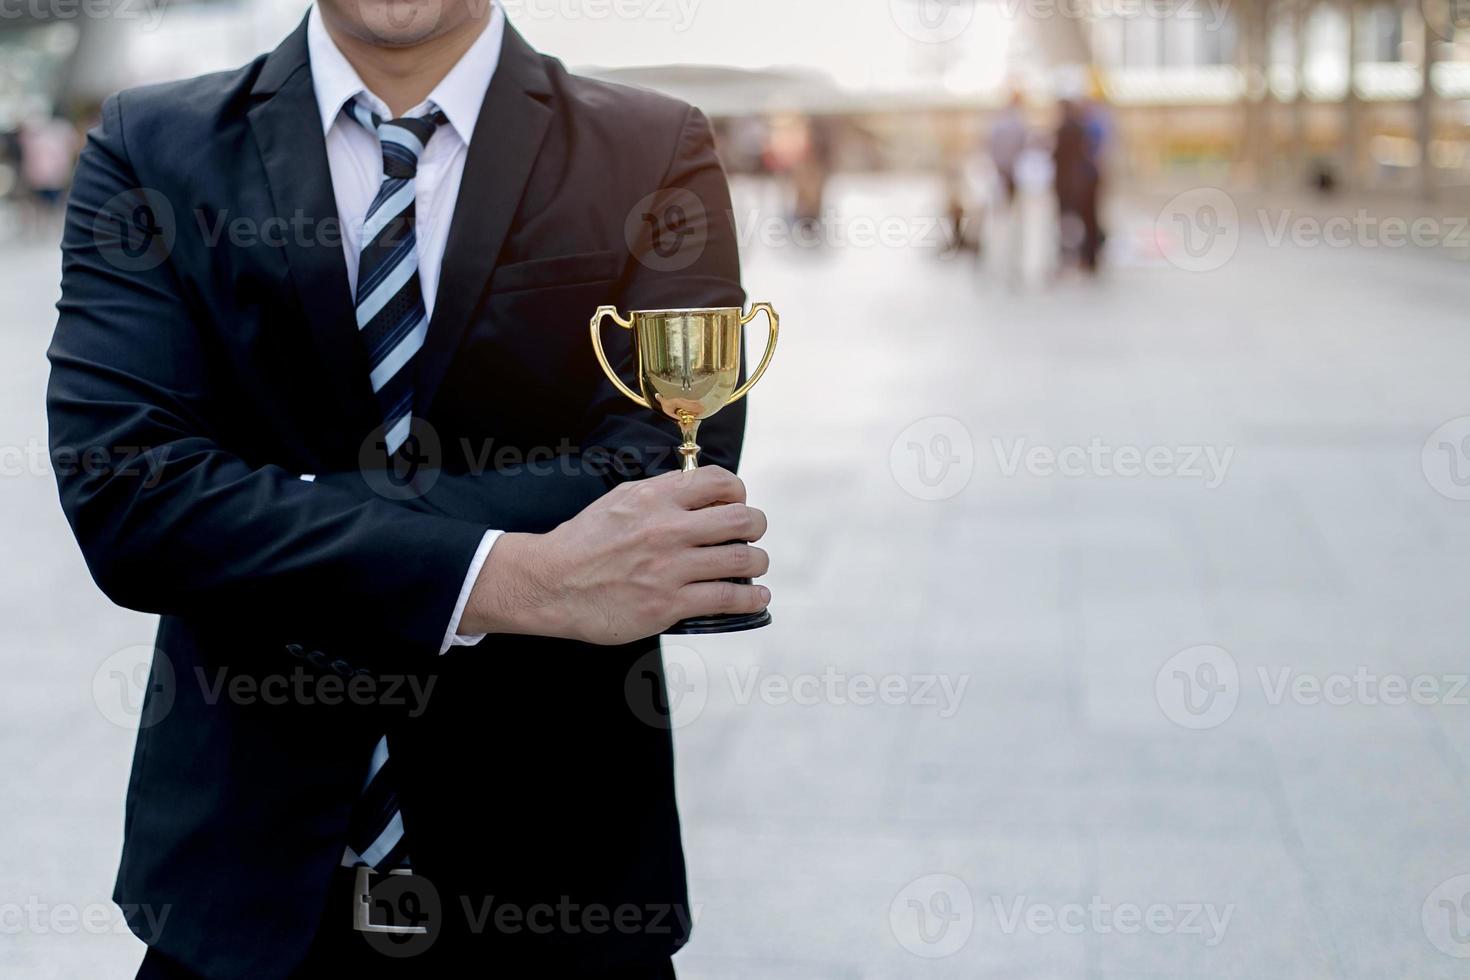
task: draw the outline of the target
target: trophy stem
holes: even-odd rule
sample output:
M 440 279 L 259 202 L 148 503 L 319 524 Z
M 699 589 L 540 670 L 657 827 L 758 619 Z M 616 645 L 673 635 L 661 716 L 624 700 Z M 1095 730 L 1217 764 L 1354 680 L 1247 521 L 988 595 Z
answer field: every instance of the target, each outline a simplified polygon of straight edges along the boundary
M 697 469 L 697 458 L 701 449 L 695 442 L 700 420 L 680 412 L 677 421 L 683 441 L 677 450 L 681 460 L 681 471 L 689 471 Z

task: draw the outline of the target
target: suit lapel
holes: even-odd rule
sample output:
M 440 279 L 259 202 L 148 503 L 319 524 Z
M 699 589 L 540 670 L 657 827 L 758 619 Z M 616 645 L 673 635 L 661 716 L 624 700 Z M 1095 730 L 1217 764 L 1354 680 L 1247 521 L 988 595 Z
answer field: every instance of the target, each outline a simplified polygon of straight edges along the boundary
M 307 52 L 305 20 L 266 60 L 251 93 L 256 102 L 247 114 L 264 163 L 275 214 L 293 223 L 303 220 L 304 233 L 288 233 L 285 249 L 295 290 L 323 367 L 323 381 L 333 388 L 336 401 L 353 433 L 366 433 L 380 423 L 370 384 L 366 355 L 357 332 L 355 314 L 342 251 L 342 238 Z
M 551 88 L 540 56 L 507 24 L 499 61 L 474 128 L 450 227 L 435 303 L 424 346 L 416 357 L 415 414 L 425 415 L 464 333 L 485 299 L 488 284 L 552 116 Z

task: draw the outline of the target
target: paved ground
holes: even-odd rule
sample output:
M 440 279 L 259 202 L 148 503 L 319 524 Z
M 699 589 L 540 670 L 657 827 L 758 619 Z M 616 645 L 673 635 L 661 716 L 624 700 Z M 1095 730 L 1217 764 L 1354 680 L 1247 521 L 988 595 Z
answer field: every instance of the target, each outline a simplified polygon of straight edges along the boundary
M 753 295 L 777 303 L 786 329 L 774 367 L 753 401 L 746 477 L 772 523 L 774 629 L 671 646 L 682 803 L 699 928 L 678 962 L 685 978 L 1110 977 L 1453 978 L 1470 966 L 1470 784 L 1469 604 L 1470 522 L 1470 364 L 1470 247 L 1319 243 L 1299 223 L 1322 211 L 1267 203 L 1187 198 L 1154 223 L 1162 200 L 1121 207 L 1112 227 L 1119 266 L 1099 283 L 1020 281 L 935 254 L 924 188 L 889 189 L 859 182 L 843 186 L 840 244 L 812 251 L 752 239 L 746 275 Z M 117 854 L 130 733 L 112 722 L 116 678 L 98 667 L 119 648 L 149 642 L 150 620 L 112 609 L 90 584 L 57 510 L 49 475 L 21 464 L 0 490 L 12 563 L 1 595 L 7 683 L 0 687 L 0 974 L 32 977 L 126 978 L 139 953 L 106 905 Z M 40 407 L 54 268 L 49 251 L 11 249 L 0 266 L 6 320 L 0 342 L 0 445 L 23 448 L 44 438 Z M 857 245 L 863 219 L 903 218 L 908 247 Z

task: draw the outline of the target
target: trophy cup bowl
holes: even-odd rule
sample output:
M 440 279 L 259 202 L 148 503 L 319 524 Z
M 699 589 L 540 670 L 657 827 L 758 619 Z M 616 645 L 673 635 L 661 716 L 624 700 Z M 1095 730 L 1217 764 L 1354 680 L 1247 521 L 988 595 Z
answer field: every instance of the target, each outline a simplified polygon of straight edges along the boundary
M 741 398 L 760 380 L 771 360 L 779 332 L 779 317 L 769 303 L 754 303 L 747 314 L 736 308 L 706 308 L 633 311 L 625 318 L 612 306 L 600 306 L 591 318 L 590 333 L 597 360 L 611 383 L 625 396 L 641 406 L 664 415 L 676 423 L 682 439 L 677 449 L 682 471 L 696 469 L 698 456 L 697 432 L 701 422 Z M 639 391 L 632 390 L 617 374 L 607 358 L 601 342 L 600 328 L 604 317 L 633 332 L 635 367 Z M 739 631 L 763 627 L 772 621 L 768 611 L 751 614 L 715 615 L 683 620 L 666 631 L 670 634 L 691 634 Z M 769 322 L 769 337 L 765 352 L 746 382 L 739 384 L 743 327 L 763 310 Z M 749 584 L 750 579 L 731 579 L 739 584 Z

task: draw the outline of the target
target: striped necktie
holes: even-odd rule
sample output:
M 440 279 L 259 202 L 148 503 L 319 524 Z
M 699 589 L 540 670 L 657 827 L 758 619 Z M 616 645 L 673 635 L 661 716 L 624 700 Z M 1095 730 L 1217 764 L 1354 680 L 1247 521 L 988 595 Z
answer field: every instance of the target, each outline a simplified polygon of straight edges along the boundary
M 422 117 L 405 117 L 385 121 L 355 100 L 348 106 L 349 115 L 379 138 L 383 162 L 383 180 L 364 220 L 355 301 L 357 327 L 369 359 L 370 381 L 382 414 L 387 454 L 395 454 L 409 436 L 412 417 L 414 360 L 425 339 L 428 322 L 418 271 L 415 228 L 415 179 L 420 155 L 438 125 L 447 121 L 443 112 L 436 109 Z
M 395 454 L 409 436 L 412 417 L 414 360 L 426 337 L 428 319 L 419 277 L 415 230 L 415 180 L 420 154 L 445 115 L 437 109 L 424 116 L 384 120 L 355 100 L 346 108 L 350 116 L 380 139 L 384 178 L 364 220 L 355 302 L 357 326 L 368 357 L 371 385 L 382 414 L 387 454 Z M 409 857 L 386 735 L 375 746 L 366 784 L 352 811 L 348 829 L 349 863 L 362 864 L 381 870 L 406 865 Z

